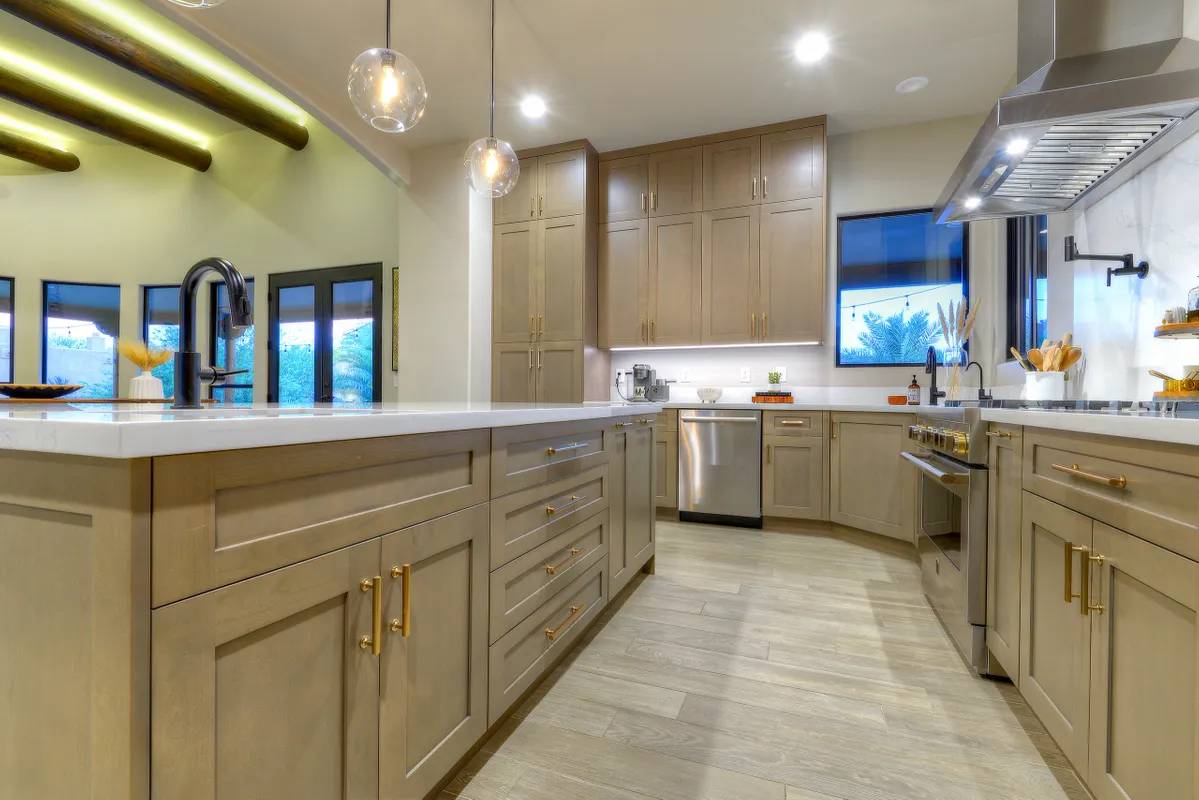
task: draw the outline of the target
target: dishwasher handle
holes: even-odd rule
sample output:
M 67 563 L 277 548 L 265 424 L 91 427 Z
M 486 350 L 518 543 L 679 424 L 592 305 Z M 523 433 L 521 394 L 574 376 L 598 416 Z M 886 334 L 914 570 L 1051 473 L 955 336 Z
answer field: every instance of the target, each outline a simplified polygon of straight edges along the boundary
M 679 421 L 691 423 L 699 422 L 708 423 L 731 423 L 758 424 L 759 420 L 755 417 L 725 416 L 692 416 L 690 417 L 681 417 Z

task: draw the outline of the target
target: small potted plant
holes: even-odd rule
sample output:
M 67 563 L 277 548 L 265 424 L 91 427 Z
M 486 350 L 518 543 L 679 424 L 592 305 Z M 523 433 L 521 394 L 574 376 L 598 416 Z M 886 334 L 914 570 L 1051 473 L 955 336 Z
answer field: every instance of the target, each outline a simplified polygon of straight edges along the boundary
M 772 389 L 777 389 L 781 383 L 782 375 L 780 371 L 776 370 L 768 371 L 768 381 Z

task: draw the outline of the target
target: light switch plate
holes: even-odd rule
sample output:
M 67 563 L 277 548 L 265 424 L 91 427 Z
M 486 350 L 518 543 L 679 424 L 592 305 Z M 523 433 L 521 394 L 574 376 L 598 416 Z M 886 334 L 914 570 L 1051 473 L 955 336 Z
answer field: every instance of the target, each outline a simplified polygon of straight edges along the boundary
M 742 367 L 740 370 L 740 381 L 743 383 L 751 383 L 751 372 L 750 368 L 746 367 Z
M 682 368 L 680 372 L 680 376 L 679 381 L 683 383 L 690 383 L 692 379 L 691 374 L 691 370 L 688 368 Z

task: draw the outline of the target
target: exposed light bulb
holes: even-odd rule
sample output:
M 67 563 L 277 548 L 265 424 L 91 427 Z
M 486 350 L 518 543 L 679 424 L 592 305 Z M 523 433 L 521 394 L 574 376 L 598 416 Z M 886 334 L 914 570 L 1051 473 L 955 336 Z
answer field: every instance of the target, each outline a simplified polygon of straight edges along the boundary
M 509 193 L 516 185 L 520 172 L 519 160 L 510 144 L 503 140 L 492 137 L 486 137 L 477 140 L 470 145 L 466 152 L 464 162 L 468 181 L 473 189 L 481 194 L 494 198 L 502 197 Z
M 382 76 L 380 81 L 379 100 L 382 104 L 390 106 L 400 93 L 400 82 L 395 69 L 394 64 L 384 64 L 382 71 Z
M 830 43 L 828 37 L 822 33 L 813 31 L 804 34 L 797 42 L 794 49 L 796 58 L 802 63 L 811 64 L 822 60 L 828 53 L 830 49 Z
M 401 133 L 410 129 L 421 120 L 425 111 L 428 95 L 423 78 L 414 63 L 400 52 L 386 48 L 375 48 L 361 53 L 355 60 L 350 71 L 347 88 L 352 103 L 361 117 L 377 129 L 389 133 Z
M 498 151 L 494 148 L 488 148 L 484 158 L 484 174 L 488 180 L 493 182 L 500 169 L 500 161 Z
M 1017 156 L 1026 152 L 1029 146 L 1029 140 L 1022 137 L 1011 139 L 1006 145 L 1005 150 L 1008 155 Z

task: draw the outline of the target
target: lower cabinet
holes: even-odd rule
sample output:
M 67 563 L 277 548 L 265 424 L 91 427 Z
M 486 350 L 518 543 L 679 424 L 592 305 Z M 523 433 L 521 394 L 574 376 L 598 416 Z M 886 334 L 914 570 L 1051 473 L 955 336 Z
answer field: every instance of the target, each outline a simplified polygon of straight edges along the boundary
M 827 518 L 826 506 L 828 469 L 826 455 L 825 440 L 819 436 L 776 436 L 768 435 L 763 437 L 762 492 L 762 513 L 766 516 L 819 520 Z
M 1022 437 L 1022 428 L 992 424 L 987 432 L 988 444 L 987 603 L 987 619 L 986 642 L 991 655 L 1014 682 L 1019 683 L 1021 611 L 1020 596 L 1021 579 Z
M 609 470 L 611 497 L 609 505 L 611 534 L 609 555 L 611 596 L 615 596 L 654 553 L 655 499 L 651 480 L 654 473 L 654 427 L 651 420 L 617 423 L 611 434 L 609 450 Z
M 156 609 L 152 614 L 152 797 L 206 800 L 220 797 L 421 798 L 430 790 L 486 731 L 488 511 L 484 504 Z
M 535 361 L 534 363 L 536 345 L 532 343 L 498 343 L 493 345 L 492 360 L 492 401 L 497 402 L 536 402 Z
M 654 442 L 654 498 L 656 507 L 673 509 L 678 507 L 678 431 L 660 430 L 655 431 Z
M 1025 491 L 1024 498 L 1023 618 L 1020 691 L 1099 800 L 1194 800 L 1199 791 L 1199 563 Z
M 904 413 L 832 413 L 830 419 L 830 496 L 829 517 L 830 521 L 914 543 L 916 484 L 915 471 L 901 459 L 900 455 L 907 447 L 906 428 L 914 422 L 914 416 Z

